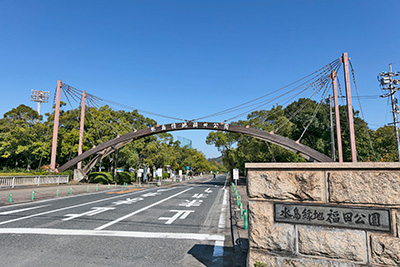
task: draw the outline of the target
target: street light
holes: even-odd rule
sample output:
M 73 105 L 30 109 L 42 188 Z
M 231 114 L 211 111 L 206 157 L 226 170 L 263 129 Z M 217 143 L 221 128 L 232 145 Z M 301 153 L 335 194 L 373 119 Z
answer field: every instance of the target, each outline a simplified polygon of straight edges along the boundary
M 31 101 L 36 102 L 37 102 L 37 111 L 40 117 L 41 105 L 41 103 L 44 102 L 44 103 L 48 103 L 49 99 L 49 95 L 50 93 L 49 91 L 45 91 L 35 90 L 31 89 Z

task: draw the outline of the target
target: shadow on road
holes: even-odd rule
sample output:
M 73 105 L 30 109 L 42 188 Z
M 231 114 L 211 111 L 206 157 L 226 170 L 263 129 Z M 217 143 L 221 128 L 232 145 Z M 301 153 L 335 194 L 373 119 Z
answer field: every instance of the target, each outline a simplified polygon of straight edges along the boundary
M 187 252 L 198 260 L 202 265 L 198 265 L 200 266 L 213 267 L 217 266 L 232 267 L 246 266 L 246 258 L 247 254 L 243 253 L 234 253 L 233 248 L 224 246 L 223 249 L 223 255 L 214 256 L 214 246 L 212 245 L 196 244 Z
M 225 266 L 229 267 L 236 266 L 242 266 L 240 265 L 234 265 L 233 261 L 232 260 L 232 248 L 228 247 L 223 247 L 223 255 L 220 255 L 214 256 L 214 246 L 212 245 L 197 244 L 191 248 L 187 253 L 191 255 L 199 261 L 202 265 L 198 265 L 201 266 L 205 266 L 209 267 L 214 266 Z M 218 254 L 220 253 L 215 253 Z

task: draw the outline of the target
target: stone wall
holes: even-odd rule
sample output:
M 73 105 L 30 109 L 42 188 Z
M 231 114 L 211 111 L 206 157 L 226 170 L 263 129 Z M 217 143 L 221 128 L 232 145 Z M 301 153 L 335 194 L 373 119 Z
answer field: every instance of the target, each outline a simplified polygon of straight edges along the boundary
M 257 262 L 266 264 L 261 266 L 317 266 L 332 267 L 341 266 L 345 267 L 356 266 L 400 266 L 400 163 L 251 163 L 247 163 L 246 167 L 248 171 L 249 219 L 249 238 L 250 248 L 248 258 L 248 266 L 254 267 Z M 337 208 L 342 207 L 348 208 L 389 209 L 390 231 L 385 232 L 333 226 L 321 226 L 305 223 L 278 223 L 274 217 L 274 207 L 275 203 L 290 203 L 294 206 L 298 204 L 305 205 L 319 205 L 325 207 Z

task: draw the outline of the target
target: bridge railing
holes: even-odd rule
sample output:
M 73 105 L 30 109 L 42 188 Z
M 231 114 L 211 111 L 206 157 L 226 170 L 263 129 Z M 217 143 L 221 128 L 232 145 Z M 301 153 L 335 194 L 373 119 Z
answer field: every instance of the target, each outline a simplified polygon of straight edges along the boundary
M 13 188 L 16 186 L 20 186 L 37 185 L 37 186 L 45 184 L 61 184 L 65 183 L 68 184 L 69 180 L 69 176 L 67 175 L 48 175 L 44 176 L 0 176 L 0 188 L 10 187 Z

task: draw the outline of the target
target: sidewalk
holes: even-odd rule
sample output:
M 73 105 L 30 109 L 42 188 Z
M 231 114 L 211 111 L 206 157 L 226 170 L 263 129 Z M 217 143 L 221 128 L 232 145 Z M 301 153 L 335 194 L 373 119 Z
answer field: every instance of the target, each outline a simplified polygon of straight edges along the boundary
M 230 183 L 230 198 L 231 220 L 231 224 L 232 236 L 234 247 L 235 257 L 237 260 L 237 262 L 246 262 L 247 255 L 249 247 L 248 234 L 248 229 L 245 229 L 244 214 L 241 219 L 241 213 L 240 208 L 237 204 L 237 201 L 233 186 Z M 247 180 L 245 177 L 241 177 L 238 182 L 236 187 L 237 191 L 241 198 L 243 209 L 248 209 L 247 182 Z

